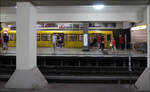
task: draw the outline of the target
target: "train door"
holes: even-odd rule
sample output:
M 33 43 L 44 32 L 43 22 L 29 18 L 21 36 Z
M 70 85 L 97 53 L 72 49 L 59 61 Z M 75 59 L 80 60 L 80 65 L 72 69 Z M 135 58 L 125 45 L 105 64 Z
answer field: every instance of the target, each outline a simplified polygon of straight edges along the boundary
M 94 33 L 90 35 L 90 43 L 91 47 L 97 47 L 97 37 L 102 34 L 98 33 Z
M 63 48 L 64 46 L 64 34 L 62 33 L 58 33 L 54 34 L 56 35 L 56 47 L 58 47 Z

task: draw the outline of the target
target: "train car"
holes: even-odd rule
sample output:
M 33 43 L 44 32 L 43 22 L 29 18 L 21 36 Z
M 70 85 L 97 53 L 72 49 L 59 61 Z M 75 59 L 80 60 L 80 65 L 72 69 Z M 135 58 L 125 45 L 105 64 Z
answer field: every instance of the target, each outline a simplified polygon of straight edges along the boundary
M 62 31 L 55 30 L 51 31 L 37 31 L 37 46 L 40 47 L 52 47 L 52 37 L 54 33 L 57 37 L 61 35 L 62 36 L 64 41 L 63 42 L 63 47 L 66 48 L 81 48 L 83 43 L 83 32 L 81 31 Z
M 92 31 L 88 31 L 89 37 L 89 41 L 91 44 L 95 35 L 97 37 L 99 35 L 104 36 L 105 44 L 105 48 L 110 48 L 110 44 L 112 39 L 113 39 L 113 31 L 104 31 L 96 30 L 98 31 L 93 30 Z
M 38 30 L 37 33 L 37 46 L 40 47 L 52 47 L 52 37 L 54 33 L 57 37 L 57 38 L 61 35 L 62 38 L 63 36 L 63 47 L 66 48 L 82 48 L 83 46 L 83 30 L 60 30 L 62 31 L 58 30 Z M 92 43 L 93 39 L 94 36 L 103 35 L 105 39 L 105 48 L 110 48 L 110 43 L 112 38 L 113 40 L 113 33 L 110 29 L 110 31 L 92 30 L 90 30 L 88 31 L 89 37 L 89 43 Z M 11 47 L 15 47 L 16 45 L 16 30 L 8 30 L 9 40 L 8 46 Z M 3 29 L 0 33 L 1 34 L 1 38 L 2 38 L 3 32 L 4 31 Z M 56 41 L 57 43 L 58 38 Z

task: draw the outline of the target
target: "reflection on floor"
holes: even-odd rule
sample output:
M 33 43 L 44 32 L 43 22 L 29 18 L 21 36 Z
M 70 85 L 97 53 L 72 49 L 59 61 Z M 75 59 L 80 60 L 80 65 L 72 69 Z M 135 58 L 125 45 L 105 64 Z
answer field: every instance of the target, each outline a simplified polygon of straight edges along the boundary
M 118 50 L 106 49 L 103 51 L 100 50 L 96 48 L 90 49 L 90 51 L 82 51 L 82 48 L 57 48 L 56 47 L 55 52 L 53 48 L 47 48 L 43 47 L 45 48 L 37 48 L 37 55 L 91 55 L 89 56 L 96 55 L 125 55 L 123 56 L 128 55 L 126 56 L 130 55 L 135 56 L 133 55 L 139 56 L 137 55 L 142 56 L 146 56 L 146 53 L 139 52 L 134 50 Z M 8 51 L 1 51 L 1 54 L 5 55 L 4 54 L 10 55 L 8 54 L 15 55 L 16 53 L 16 48 L 14 47 L 10 47 L 9 46 Z

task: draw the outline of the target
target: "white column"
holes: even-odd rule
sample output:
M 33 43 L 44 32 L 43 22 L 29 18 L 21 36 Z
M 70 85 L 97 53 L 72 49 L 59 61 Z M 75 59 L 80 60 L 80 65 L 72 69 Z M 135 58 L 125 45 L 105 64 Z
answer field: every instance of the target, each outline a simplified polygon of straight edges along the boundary
M 138 89 L 142 91 L 150 92 L 150 5 L 148 6 L 147 7 L 147 67 L 140 77 L 138 79 L 136 83 L 135 84 Z
M 37 67 L 36 52 L 36 16 L 36 8 L 29 2 L 18 2 L 17 5 L 17 21 L 16 21 L 17 26 L 16 35 L 17 39 L 16 52 L 16 70 L 9 80 L 6 85 L 7 88 L 11 88 L 26 89 L 38 89 L 43 87 L 47 85 L 47 82 L 41 73 L 38 69 Z
M 16 24 L 17 28 L 16 33 L 17 40 L 16 47 L 16 52 L 17 58 L 16 56 L 17 62 L 16 61 L 17 66 L 17 69 L 22 69 L 26 70 L 27 69 L 31 69 L 37 66 L 36 61 L 36 28 L 35 30 L 36 22 L 36 11 L 35 7 L 30 4 L 30 3 L 25 2 L 23 3 L 17 3 L 17 20 Z

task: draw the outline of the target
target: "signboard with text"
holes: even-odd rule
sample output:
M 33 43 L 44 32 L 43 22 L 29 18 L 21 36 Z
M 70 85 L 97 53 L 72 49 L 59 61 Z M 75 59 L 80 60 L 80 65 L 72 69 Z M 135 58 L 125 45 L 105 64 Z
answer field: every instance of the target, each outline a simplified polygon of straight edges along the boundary
M 88 46 L 88 34 L 84 34 L 84 46 Z

